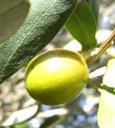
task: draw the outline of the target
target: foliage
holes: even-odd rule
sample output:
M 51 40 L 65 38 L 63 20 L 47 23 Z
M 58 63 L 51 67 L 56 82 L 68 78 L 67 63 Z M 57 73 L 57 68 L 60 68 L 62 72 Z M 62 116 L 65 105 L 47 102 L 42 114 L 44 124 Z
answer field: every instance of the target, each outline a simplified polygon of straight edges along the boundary
M 30 3 L 31 3 L 28 14 L 23 23 L 16 33 L 13 35 L 7 40 L 1 44 L 0 49 L 0 83 L 2 82 L 18 70 L 34 56 L 40 50 L 48 43 L 49 43 L 56 34 L 64 24 L 69 17 L 76 5 L 76 4 L 75 0 L 67 1 L 69 0 L 61 0 L 59 1 L 51 0 L 48 2 L 44 0 L 31 0 Z
M 62 28 L 66 28 L 66 29 L 72 36 L 77 42 L 78 40 L 82 48 L 80 52 L 86 60 L 87 65 L 88 63 L 90 74 L 94 66 L 96 70 L 104 65 L 100 65 L 100 59 L 102 56 L 102 54 L 107 56 L 107 71 L 104 76 L 99 77 L 101 81 L 97 86 L 97 82 L 94 77 L 89 77 L 88 85 L 92 84 L 101 94 L 100 98 L 98 114 L 98 123 L 100 128 L 114 128 L 115 126 L 114 121 L 115 123 L 115 108 L 114 110 L 115 103 L 113 103 L 115 99 L 115 92 L 114 94 L 115 86 L 115 81 L 114 77 L 115 67 L 115 59 L 110 60 L 110 55 L 112 59 L 115 57 L 115 53 L 109 51 L 105 52 L 111 45 L 111 43 L 115 38 L 115 30 L 109 37 L 104 43 L 100 44 L 98 40 L 95 39 L 96 35 L 98 26 L 99 4 L 99 0 L 61 0 L 28 0 L 30 1 L 18 0 L 15 1 L 11 0 L 5 0 L 4 2 L 0 0 L 0 28 L 1 32 L 0 39 L 0 83 L 3 83 L 5 81 L 20 69 L 24 66 L 39 52 L 48 44 L 49 44 Z M 60 120 L 58 115 L 54 118 L 47 122 L 54 124 L 60 123 L 63 119 Z M 16 124 L 24 122 L 34 118 L 38 113 L 37 109 L 36 112 L 30 117 L 22 121 L 16 122 Z M 15 122 L 11 122 L 10 121 L 11 125 L 15 125 Z M 0 126 L 2 127 L 4 123 L 1 123 Z M 27 127 L 25 123 L 23 127 Z M 69 115 L 68 112 L 65 113 Z M 16 127 L 21 127 L 17 125 Z M 106 63 L 103 64 L 106 66 Z
M 90 8 L 87 3 L 88 2 L 82 1 L 80 2 L 79 2 L 74 12 L 70 18 L 67 22 L 66 24 L 67 28 L 76 40 L 77 39 L 84 47 L 88 48 L 92 48 L 95 47 L 97 42 L 96 41 L 95 37 L 96 27 L 96 21 L 94 16 Z M 92 25 L 89 25 L 90 24 Z

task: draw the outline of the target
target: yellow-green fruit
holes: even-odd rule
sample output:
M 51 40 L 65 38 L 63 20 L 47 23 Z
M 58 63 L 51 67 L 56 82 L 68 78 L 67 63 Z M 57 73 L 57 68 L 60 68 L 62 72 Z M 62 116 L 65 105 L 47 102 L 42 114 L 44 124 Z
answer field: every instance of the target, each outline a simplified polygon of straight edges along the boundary
M 27 68 L 26 77 L 26 86 L 27 90 L 31 96 L 32 97 L 37 101 L 42 104 L 51 105 L 56 105 L 65 103 L 70 101 L 76 97 L 81 91 L 84 87 L 88 79 L 88 68 L 86 63 L 83 57 L 79 54 L 75 52 L 67 50 L 60 49 L 56 49 L 54 50 L 48 51 L 41 54 L 35 57 L 29 64 Z

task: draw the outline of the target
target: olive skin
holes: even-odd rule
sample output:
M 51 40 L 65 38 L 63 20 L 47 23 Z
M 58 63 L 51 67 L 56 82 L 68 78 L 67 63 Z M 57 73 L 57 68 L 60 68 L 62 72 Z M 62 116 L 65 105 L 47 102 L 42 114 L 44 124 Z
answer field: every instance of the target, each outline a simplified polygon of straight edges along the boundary
M 63 104 L 69 102 L 79 95 L 82 90 L 85 86 L 87 82 L 88 78 L 89 70 L 88 72 L 88 67 L 84 59 L 79 53 L 68 50 L 60 49 L 54 49 L 56 50 L 47 51 L 40 54 L 31 60 L 27 67 L 26 73 L 26 77 L 25 81 L 26 85 L 26 88 L 32 98 L 33 98 L 38 102 L 41 104 L 50 105 L 54 105 Z

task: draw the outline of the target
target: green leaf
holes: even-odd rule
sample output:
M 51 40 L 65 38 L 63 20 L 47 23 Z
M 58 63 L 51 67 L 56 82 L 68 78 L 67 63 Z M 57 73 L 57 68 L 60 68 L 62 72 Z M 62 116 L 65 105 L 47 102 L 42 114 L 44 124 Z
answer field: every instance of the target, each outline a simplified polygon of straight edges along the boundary
M 107 86 L 107 87 L 111 87 L 115 88 L 115 59 L 110 59 L 107 65 L 107 70 L 104 76 L 103 80 L 103 84 Z
M 96 41 L 95 37 L 96 29 L 96 23 L 95 18 L 90 8 L 85 0 L 81 0 L 78 4 L 74 12 L 66 24 L 66 26 L 69 31 L 75 39 L 79 41 L 83 46 L 87 48 L 91 48 L 95 47 L 97 42 Z
M 16 1 L 12 0 L 3 0 L 5 1 L 0 0 L 0 15 L 4 14 L 4 13 L 8 12 L 8 11 L 13 9 L 20 4 L 24 3 L 24 0 L 14 0 Z
M 28 3 L 21 0 L 15 0 L 17 1 L 11 0 L 3 0 L 5 1 L 0 1 L 0 33 L 1 31 L 0 36 L 0 41 L 1 43 L 9 37 L 19 28 L 26 16 L 28 12 L 29 8 L 29 4 L 26 4 Z
M 104 86 L 104 90 L 99 91 L 101 92 L 100 102 L 99 104 L 98 117 L 98 123 L 100 127 L 101 128 L 115 128 L 115 59 L 111 59 L 111 61 L 110 59 L 107 66 L 107 70 L 104 76 L 103 81 Z
M 104 90 L 102 90 L 101 93 L 100 101 L 99 105 L 98 114 L 98 124 L 100 128 L 115 128 L 115 95 L 112 94 Z
M 24 122 L 24 123 L 16 125 L 14 125 L 14 128 L 29 128 L 30 127 L 28 123 L 26 122 Z
M 65 23 L 73 11 L 76 5 L 76 0 L 30 0 L 30 8 L 27 16 L 24 21 L 22 25 L 14 35 L 8 40 L 1 44 L 0 49 L 0 84 L 18 70 L 25 64 L 34 56 L 38 53 L 39 49 L 40 50 L 52 40 L 53 38 Z
M 90 7 L 95 17 L 97 23 L 98 23 L 98 19 L 99 11 L 99 0 L 86 0 Z

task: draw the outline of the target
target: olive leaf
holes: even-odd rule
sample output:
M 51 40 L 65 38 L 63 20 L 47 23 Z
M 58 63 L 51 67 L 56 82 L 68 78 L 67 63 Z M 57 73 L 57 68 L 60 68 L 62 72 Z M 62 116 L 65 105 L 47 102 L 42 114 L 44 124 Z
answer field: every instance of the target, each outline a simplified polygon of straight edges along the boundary
M 0 43 L 1 43 L 13 34 L 20 26 L 25 18 L 27 14 L 29 9 L 29 5 L 28 3 L 23 1 L 24 0 L 14 0 L 16 1 L 10 0 L 3 0 L 5 1 L 0 1 L 0 33 L 1 31 L 0 36 Z
M 94 16 L 91 10 L 91 9 L 85 0 L 81 0 L 78 4 L 75 10 L 70 18 L 66 24 L 66 26 L 69 31 L 75 39 L 79 41 L 83 46 L 87 48 L 91 48 L 95 47 L 97 43 L 95 38 L 96 28 L 96 21 Z
M 26 108 L 13 112 L 12 111 L 12 115 L 11 113 L 9 117 L 8 117 L 2 122 L 0 124 L 1 127 L 6 127 L 18 124 L 20 124 L 27 121 L 31 119 L 37 115 L 39 111 L 39 106 L 37 105 L 36 105 Z
M 99 105 L 98 116 L 98 123 L 100 128 L 115 128 L 115 59 L 111 59 L 111 61 L 110 59 L 107 66 L 107 70 L 105 74 L 103 79 L 104 89 L 100 91 L 101 93 L 100 101 Z
M 101 93 L 100 101 L 99 105 L 98 114 L 98 124 L 100 128 L 115 128 L 115 95 L 108 92 L 109 91 L 102 90 Z
M 114 88 L 115 88 L 115 59 L 111 59 L 111 61 L 110 59 L 107 65 L 107 70 L 105 75 L 104 76 L 103 80 L 103 84 L 107 86 L 107 87 Z
M 30 8 L 27 16 L 24 21 L 22 25 L 14 35 L 6 41 L 0 45 L 0 84 L 18 70 L 25 64 L 34 56 L 35 56 L 37 52 L 43 48 L 43 47 L 49 43 L 61 28 L 67 20 L 71 14 L 75 7 L 77 2 L 75 0 L 30 0 Z
M 95 17 L 97 23 L 98 23 L 98 19 L 99 11 L 99 0 L 86 0 L 90 7 Z
M 24 3 L 24 0 L 14 0 L 16 1 L 12 0 L 3 0 L 5 1 L 0 0 L 0 15 L 4 14 L 4 13 L 8 12 L 8 11 L 13 9 L 20 4 Z

